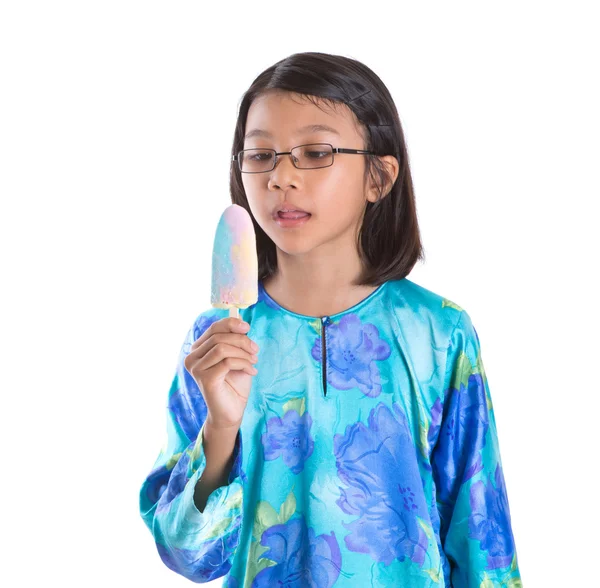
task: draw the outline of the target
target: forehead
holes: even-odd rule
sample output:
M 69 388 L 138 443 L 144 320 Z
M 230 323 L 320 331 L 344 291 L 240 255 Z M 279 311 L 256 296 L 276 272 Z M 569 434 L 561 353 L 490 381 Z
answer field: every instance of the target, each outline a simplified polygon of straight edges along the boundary
M 309 97 L 291 92 L 279 91 L 269 91 L 257 97 L 250 106 L 246 122 L 245 139 L 261 137 L 275 139 L 301 138 L 308 135 L 324 134 L 333 139 L 337 137 L 352 138 L 357 136 L 362 138 L 362 132 L 354 114 L 345 104 L 329 102 L 314 96 Z M 330 131 L 323 127 L 330 127 Z

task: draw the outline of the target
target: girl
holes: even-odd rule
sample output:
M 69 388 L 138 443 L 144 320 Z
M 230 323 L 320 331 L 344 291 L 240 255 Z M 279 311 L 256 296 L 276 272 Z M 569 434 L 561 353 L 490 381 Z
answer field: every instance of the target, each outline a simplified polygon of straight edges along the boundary
M 423 255 L 406 147 L 397 111 L 387 88 L 372 70 L 356 60 L 322 53 L 298 53 L 261 72 L 242 99 L 233 143 L 231 174 L 232 202 L 249 210 L 255 224 L 259 265 L 259 300 L 234 319 L 226 309 L 208 309 L 196 318 L 183 344 L 168 397 L 167 416 L 168 439 L 140 490 L 140 513 L 152 534 L 162 561 L 174 571 L 199 584 L 222 577 L 227 588 L 284 586 L 329 588 L 365 586 L 517 588 L 521 585 L 492 403 L 482 360 L 478 336 L 467 312 L 449 300 L 410 281 L 406 276 Z

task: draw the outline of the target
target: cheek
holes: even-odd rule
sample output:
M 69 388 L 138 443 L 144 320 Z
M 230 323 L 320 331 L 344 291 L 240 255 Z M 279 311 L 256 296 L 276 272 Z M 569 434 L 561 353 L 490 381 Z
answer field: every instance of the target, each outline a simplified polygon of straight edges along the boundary
M 242 174 L 242 184 L 247 196 L 250 197 L 255 195 L 259 189 L 264 189 L 261 179 L 257 177 L 258 174 L 254 176 L 250 174 Z
M 244 174 L 242 177 L 242 182 L 247 199 L 252 210 L 260 215 L 262 208 L 260 204 L 264 199 L 262 196 L 266 193 L 267 189 L 266 182 L 261 182 L 260 178 L 254 177 L 247 178 Z
M 314 201 L 318 202 L 317 209 L 335 208 L 343 204 L 345 209 L 353 207 L 353 204 L 360 204 L 364 198 L 363 197 L 362 178 L 361 171 L 351 166 L 340 166 L 332 173 L 314 183 L 307 191 L 314 195 Z

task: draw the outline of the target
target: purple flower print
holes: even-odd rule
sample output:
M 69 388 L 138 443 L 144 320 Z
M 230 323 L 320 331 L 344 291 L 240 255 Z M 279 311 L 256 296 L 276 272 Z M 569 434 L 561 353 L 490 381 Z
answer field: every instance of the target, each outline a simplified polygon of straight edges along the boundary
M 164 466 L 158 469 L 156 473 L 162 473 L 162 479 L 168 485 L 160 490 L 160 498 L 157 504 L 156 511 L 168 510 L 173 499 L 183 491 L 188 480 L 187 474 L 190 457 L 188 453 L 184 451 L 175 465 L 170 471 Z M 165 471 L 167 480 L 164 479 Z
M 185 487 L 193 472 L 190 466 L 190 455 L 188 451 L 192 449 L 192 444 L 180 454 L 177 461 L 170 470 L 165 464 L 153 470 L 148 476 L 145 490 L 147 498 L 152 504 L 157 502 L 156 513 L 169 509 L 172 501 L 184 491 Z M 243 447 L 241 433 L 236 439 L 234 447 L 234 460 L 227 481 L 228 485 L 239 476 L 243 482 L 247 482 L 247 475 L 242 468 Z
M 442 401 L 439 396 L 434 403 L 431 409 L 431 420 L 428 431 L 427 440 L 429 448 L 431 449 L 437 438 L 438 433 L 441 425 L 443 406 Z
M 441 424 L 443 407 L 442 400 L 438 397 L 432 406 L 430 412 L 430 420 L 427 432 L 427 445 L 430 453 L 437 439 Z M 421 464 L 426 471 L 431 471 L 432 469 L 429 458 L 424 458 L 420 454 Z
M 466 386 L 460 383 L 460 390 L 449 388 L 445 402 L 443 418 L 437 443 L 432 455 L 432 463 L 436 470 L 434 478 L 438 491 L 438 499 L 442 506 L 444 518 L 450 514 L 444 509 L 455 502 L 461 483 L 470 479 L 483 468 L 481 451 L 485 444 L 485 438 L 489 423 L 486 394 L 482 377 L 479 373 L 470 375 Z
M 503 474 L 499 463 L 495 471 L 495 489 L 490 478 L 486 484 L 482 481 L 475 482 L 470 489 L 470 504 L 472 513 L 469 517 L 469 537 L 479 541 L 481 549 L 488 552 L 487 561 L 487 569 L 493 569 L 508 566 L 512 561 L 514 553 L 514 541 L 511 530 L 511 525 L 508 502 Z
M 274 586 L 284 586 L 288 588 L 329 588 L 335 584 L 341 569 L 341 553 L 334 532 L 317 536 L 312 528 L 307 528 L 304 516 L 288 520 L 285 524 L 274 525 L 263 532 L 261 540 L 262 545 L 270 548 L 259 557 L 275 561 L 276 565 L 265 568 L 258 573 L 252 583 L 252 588 L 270 588 Z
M 268 431 L 262 434 L 261 439 L 264 451 L 265 460 L 275 460 L 281 455 L 286 466 L 290 468 L 292 473 L 297 474 L 303 470 L 305 460 L 309 458 L 313 452 L 314 442 L 310 434 L 310 429 L 312 425 L 312 419 L 309 413 L 305 411 L 301 417 L 295 409 L 286 412 L 282 418 L 278 417 L 269 418 L 266 425 Z
M 172 570 L 195 582 L 207 582 L 220 578 L 231 570 L 231 560 L 222 558 L 224 553 L 231 554 L 239 542 L 240 526 L 238 525 L 225 538 L 221 537 L 205 542 L 198 551 L 172 547 L 167 549 L 157 541 L 158 553 L 166 566 Z
M 351 533 L 344 538 L 348 550 L 368 554 L 377 562 L 383 562 L 388 566 L 395 558 L 404 561 L 407 557 L 419 564 L 423 564 L 428 540 L 416 517 L 429 520 L 427 505 L 421 501 L 422 483 L 415 459 L 415 448 L 412 441 L 406 418 L 398 404 L 393 404 L 393 410 L 381 403 L 369 413 L 367 428 L 361 421 L 345 428 L 345 435 L 334 435 L 334 450 L 339 477 L 349 488 L 340 487 L 341 497 L 336 501 L 342 512 L 359 517 L 350 523 L 342 523 Z
M 169 469 L 164 465 L 151 471 L 147 478 L 145 485 L 145 490 L 146 498 L 149 504 L 157 503 L 167 488 L 167 487 L 172 470 Z M 178 482 L 178 486 L 180 487 L 182 483 Z
M 384 340 L 380 339 L 377 327 L 370 323 L 362 324 L 358 316 L 354 314 L 348 314 L 343 316 L 337 324 L 333 323 L 327 329 L 327 352 L 328 356 L 327 371 L 327 381 L 337 389 L 345 390 L 357 387 L 365 395 L 371 397 L 378 397 L 381 392 L 380 374 L 379 369 L 375 362 L 387 359 L 390 355 L 390 347 Z M 313 359 L 322 362 L 321 337 L 317 337 L 311 351 Z
M 195 441 L 199 432 L 202 422 L 206 419 L 207 413 L 207 407 L 199 389 L 195 381 L 182 364 L 181 371 L 176 372 L 171 388 L 168 401 L 168 407 L 172 414 L 172 418 L 179 426 L 187 438 L 191 441 Z M 183 377 L 183 384 L 180 383 Z

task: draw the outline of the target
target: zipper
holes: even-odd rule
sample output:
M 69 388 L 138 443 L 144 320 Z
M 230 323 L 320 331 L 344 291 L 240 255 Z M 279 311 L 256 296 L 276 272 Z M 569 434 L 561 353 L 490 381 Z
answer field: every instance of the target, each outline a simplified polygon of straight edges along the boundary
M 322 347 L 322 361 L 323 371 L 322 369 L 323 377 L 322 386 L 323 394 L 326 398 L 327 392 L 327 374 L 326 370 L 327 368 L 326 363 L 327 359 L 326 340 L 326 324 L 331 321 L 328 316 L 321 317 L 322 327 L 321 335 Z

